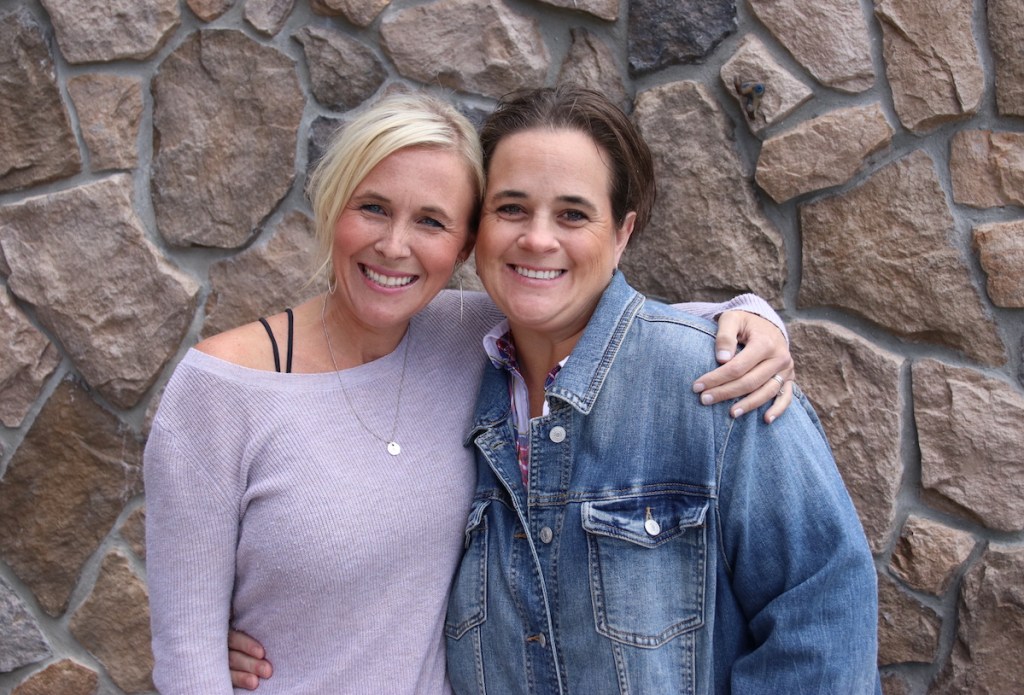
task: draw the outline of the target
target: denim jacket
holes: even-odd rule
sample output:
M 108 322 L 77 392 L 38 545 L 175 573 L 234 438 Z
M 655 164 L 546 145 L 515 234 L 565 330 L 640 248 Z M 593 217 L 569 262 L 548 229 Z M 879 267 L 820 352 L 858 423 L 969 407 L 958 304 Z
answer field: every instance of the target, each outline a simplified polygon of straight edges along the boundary
M 644 299 L 617 272 L 569 359 L 546 392 L 551 414 L 530 420 L 529 488 L 524 490 L 517 461 L 505 370 L 486 370 L 467 444 L 476 448 L 478 484 L 465 532 L 465 552 L 451 592 L 446 627 L 449 676 L 455 693 L 514 694 L 807 693 L 852 694 L 880 692 L 876 664 L 876 575 L 867 543 L 816 416 L 803 395 L 769 427 L 757 413 L 732 420 L 727 403 L 702 407 L 688 385 L 714 366 L 714 324 Z

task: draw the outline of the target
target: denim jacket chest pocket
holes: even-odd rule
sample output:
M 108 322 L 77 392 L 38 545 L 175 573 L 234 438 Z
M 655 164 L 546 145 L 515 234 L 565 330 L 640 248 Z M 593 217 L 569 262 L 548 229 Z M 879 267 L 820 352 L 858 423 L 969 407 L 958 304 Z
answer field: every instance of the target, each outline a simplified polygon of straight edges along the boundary
M 587 537 L 590 587 L 595 610 L 596 628 L 599 633 L 621 643 L 643 648 L 658 648 L 678 635 L 701 627 L 704 622 L 705 581 L 707 556 L 706 519 L 709 503 L 708 499 L 674 495 L 658 495 L 583 502 L 581 508 L 582 524 Z

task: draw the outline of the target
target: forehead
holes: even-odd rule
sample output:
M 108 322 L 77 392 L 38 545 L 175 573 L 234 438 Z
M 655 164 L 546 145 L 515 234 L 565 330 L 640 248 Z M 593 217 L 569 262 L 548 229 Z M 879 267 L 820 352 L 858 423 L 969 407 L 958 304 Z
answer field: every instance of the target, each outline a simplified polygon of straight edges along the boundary
M 610 189 L 611 170 L 607 153 L 589 135 L 576 130 L 564 128 L 541 128 L 522 131 L 507 136 L 498 143 L 490 160 L 488 172 L 488 191 L 492 192 L 497 188 L 513 187 L 528 192 L 554 192 L 553 185 L 559 194 L 573 188 L 594 189 L 607 193 Z

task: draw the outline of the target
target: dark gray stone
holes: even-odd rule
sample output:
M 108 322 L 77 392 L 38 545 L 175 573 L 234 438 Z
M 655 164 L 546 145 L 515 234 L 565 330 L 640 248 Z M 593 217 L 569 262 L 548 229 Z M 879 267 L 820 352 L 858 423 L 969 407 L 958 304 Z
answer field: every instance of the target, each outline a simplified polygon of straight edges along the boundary
M 0 654 L 0 672 L 8 672 L 43 660 L 49 657 L 52 652 L 37 622 L 27 610 L 21 597 L 0 577 Z
M 316 100 L 328 108 L 339 110 L 346 110 L 354 108 L 373 95 L 388 77 L 382 64 L 368 47 L 340 32 L 308 25 L 295 33 L 295 39 L 303 46 L 310 74 L 311 89 Z
M 727 36 L 737 29 L 735 0 L 633 0 L 629 4 L 628 37 L 630 70 L 634 75 L 648 73 L 671 65 L 703 62 L 704 58 Z

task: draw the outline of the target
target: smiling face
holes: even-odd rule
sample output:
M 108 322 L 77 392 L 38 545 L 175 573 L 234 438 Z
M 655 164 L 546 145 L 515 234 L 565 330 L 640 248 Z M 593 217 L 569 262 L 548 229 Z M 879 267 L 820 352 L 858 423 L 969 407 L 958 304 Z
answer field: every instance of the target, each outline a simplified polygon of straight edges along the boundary
M 610 197 L 610 170 L 605 152 L 588 136 L 576 130 L 543 128 L 518 132 L 501 139 L 490 161 L 476 253 L 477 270 L 490 296 L 508 318 L 517 342 L 532 336 L 565 345 L 567 355 L 585 327 L 611 277 L 632 231 L 635 213 L 629 212 L 621 222 L 614 219 Z
M 457 260 L 465 259 L 472 245 L 470 224 L 475 204 L 476 189 L 470 170 L 463 158 L 453 152 L 439 149 L 414 147 L 400 150 L 383 159 L 357 186 L 335 223 L 332 262 L 338 290 L 331 297 L 332 311 L 341 313 L 347 321 L 373 331 L 404 330 L 410 318 L 430 302 L 449 280 Z

